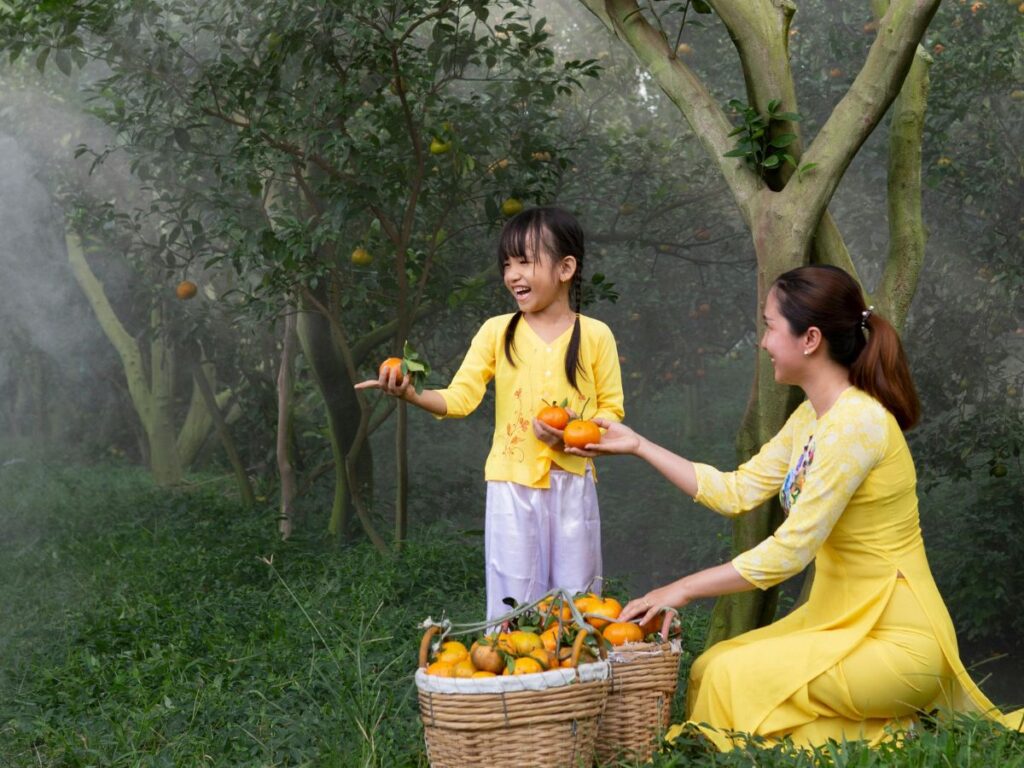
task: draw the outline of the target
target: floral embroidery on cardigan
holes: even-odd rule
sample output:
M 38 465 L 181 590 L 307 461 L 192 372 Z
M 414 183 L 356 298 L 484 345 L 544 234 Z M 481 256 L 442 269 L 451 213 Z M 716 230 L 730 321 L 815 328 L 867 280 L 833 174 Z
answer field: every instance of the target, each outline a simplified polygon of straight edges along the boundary
M 503 452 L 504 456 L 516 462 L 523 462 L 525 457 L 523 450 L 517 445 L 527 439 L 527 432 L 530 426 L 531 422 L 523 416 L 522 395 L 521 387 L 512 394 L 515 404 L 513 420 L 505 424 L 505 442 Z
M 813 461 L 815 449 L 814 435 L 810 435 L 796 464 L 787 474 L 780 490 L 780 502 L 787 515 L 799 497 L 805 483 L 807 473 Z

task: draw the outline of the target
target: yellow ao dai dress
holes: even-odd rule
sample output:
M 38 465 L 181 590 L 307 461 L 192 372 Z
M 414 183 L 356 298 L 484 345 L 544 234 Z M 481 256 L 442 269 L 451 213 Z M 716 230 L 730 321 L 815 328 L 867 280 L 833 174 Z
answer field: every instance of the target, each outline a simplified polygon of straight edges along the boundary
M 754 734 L 773 740 L 788 736 L 800 746 L 822 744 L 831 739 L 865 739 L 877 744 L 893 726 L 905 726 L 922 712 L 972 711 L 985 713 L 1016 731 L 1024 721 L 1024 710 L 1002 715 L 972 681 L 959 658 L 953 624 L 929 569 L 919 525 L 915 467 L 904 437 L 892 414 L 866 393 L 851 386 L 820 419 L 808 401 L 797 408 L 780 432 L 736 472 L 722 473 L 707 465 L 697 465 L 698 487 L 697 501 L 726 516 L 743 514 L 779 491 L 787 517 L 771 537 L 732 560 L 742 577 L 763 590 L 799 573 L 813 559 L 816 571 L 808 602 L 774 623 L 715 645 L 693 663 L 688 691 L 688 723 L 711 726 L 702 729 L 723 751 L 734 746 L 729 731 Z M 685 724 L 669 729 L 672 739 Z

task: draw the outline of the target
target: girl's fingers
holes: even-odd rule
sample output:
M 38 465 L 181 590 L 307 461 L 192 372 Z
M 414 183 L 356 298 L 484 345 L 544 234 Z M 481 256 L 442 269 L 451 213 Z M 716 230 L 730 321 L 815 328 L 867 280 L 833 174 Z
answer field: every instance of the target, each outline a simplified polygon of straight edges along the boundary
M 354 385 L 354 388 L 358 390 L 364 389 L 375 388 L 379 388 L 381 383 L 377 380 L 365 380 L 367 381 L 360 382 Z

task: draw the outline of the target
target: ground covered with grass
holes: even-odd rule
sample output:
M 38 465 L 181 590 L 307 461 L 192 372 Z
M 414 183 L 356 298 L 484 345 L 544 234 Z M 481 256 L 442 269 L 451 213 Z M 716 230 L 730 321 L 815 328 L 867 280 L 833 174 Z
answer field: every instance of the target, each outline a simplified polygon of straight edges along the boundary
M 481 541 L 437 525 L 420 533 L 397 554 L 384 558 L 364 544 L 341 548 L 311 533 L 283 543 L 275 537 L 272 510 L 245 511 L 213 483 L 177 493 L 153 488 L 142 472 L 118 468 L 69 468 L 28 461 L 0 467 L 0 496 L 6 533 L 0 544 L 0 766 L 426 766 L 412 677 L 422 618 L 446 614 L 458 621 L 473 621 L 484 612 Z M 870 750 L 853 745 L 806 754 L 754 745 L 727 755 L 706 752 L 699 740 L 684 740 L 655 760 L 655 766 L 875 766 L 1024 766 L 1024 739 L 984 723 L 966 721 L 955 726 L 923 729 L 902 746 Z M 692 611 L 687 621 L 689 652 L 699 649 L 704 616 Z

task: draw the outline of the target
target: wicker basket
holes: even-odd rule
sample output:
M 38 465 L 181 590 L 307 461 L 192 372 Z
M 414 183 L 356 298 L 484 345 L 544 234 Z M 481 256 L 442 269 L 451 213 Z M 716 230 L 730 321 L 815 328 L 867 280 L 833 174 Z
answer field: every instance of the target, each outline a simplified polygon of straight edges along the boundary
M 529 675 L 490 678 L 482 680 L 431 677 L 424 672 L 426 637 L 420 653 L 420 668 L 416 675 L 420 714 L 424 729 L 427 755 L 432 768 L 468 768 L 478 766 L 505 768 L 536 766 L 544 768 L 588 768 L 593 764 L 598 726 L 610 688 L 610 665 L 605 661 Z M 579 642 L 573 658 L 578 658 Z
M 615 649 L 609 656 L 612 672 L 612 684 L 595 747 L 597 758 L 601 764 L 612 764 L 619 759 L 648 762 L 668 726 L 672 701 L 677 685 L 681 655 L 681 642 L 676 641 L 659 643 L 635 643 Z

